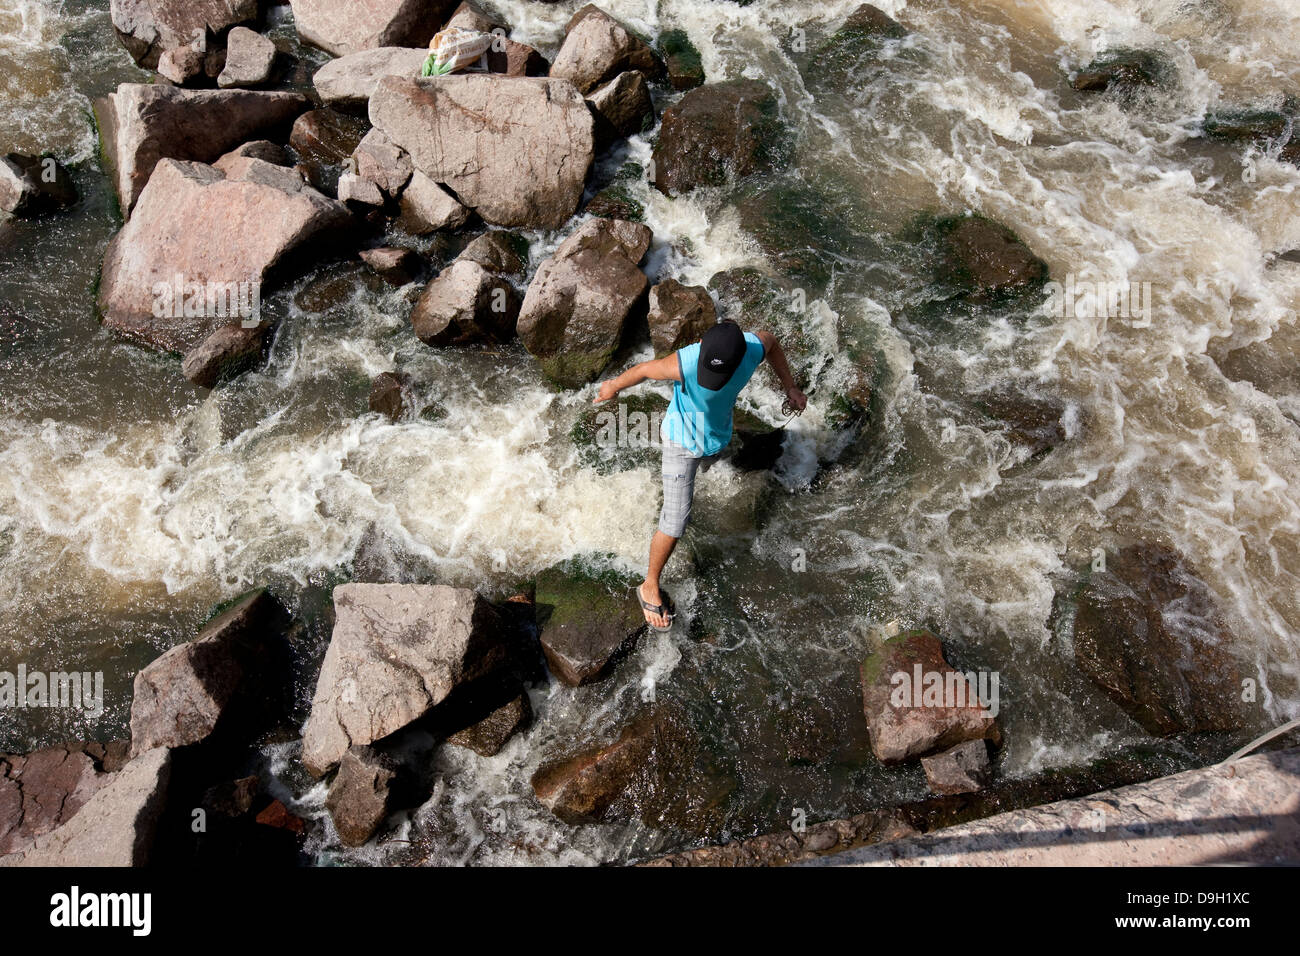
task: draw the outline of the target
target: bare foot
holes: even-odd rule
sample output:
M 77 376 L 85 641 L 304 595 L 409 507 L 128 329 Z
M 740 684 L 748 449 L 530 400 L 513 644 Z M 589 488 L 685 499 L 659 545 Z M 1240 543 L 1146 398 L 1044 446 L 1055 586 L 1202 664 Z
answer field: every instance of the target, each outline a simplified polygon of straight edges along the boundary
M 662 606 L 662 597 L 658 587 L 652 587 L 648 583 L 644 583 L 638 587 L 638 593 L 641 599 L 653 605 Z M 643 613 L 648 623 L 657 628 L 663 628 L 670 626 L 670 619 L 665 615 L 656 615 L 643 607 Z

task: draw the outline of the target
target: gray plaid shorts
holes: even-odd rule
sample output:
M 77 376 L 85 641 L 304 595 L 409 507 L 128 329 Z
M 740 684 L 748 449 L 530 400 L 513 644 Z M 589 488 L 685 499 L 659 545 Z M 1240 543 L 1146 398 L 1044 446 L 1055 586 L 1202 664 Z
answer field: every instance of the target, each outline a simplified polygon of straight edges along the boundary
M 675 538 L 682 537 L 691 513 L 696 473 L 699 469 L 706 471 L 720 458 L 717 454 L 706 457 L 695 457 L 686 448 L 664 439 L 662 443 L 662 472 L 664 500 L 658 527 L 660 532 Z

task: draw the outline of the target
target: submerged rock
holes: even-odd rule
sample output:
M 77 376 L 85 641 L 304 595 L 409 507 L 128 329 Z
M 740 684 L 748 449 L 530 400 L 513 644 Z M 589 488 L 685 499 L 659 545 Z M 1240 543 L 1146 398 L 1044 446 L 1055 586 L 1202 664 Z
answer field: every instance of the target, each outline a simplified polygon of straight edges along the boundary
M 1179 553 L 1162 545 L 1136 544 L 1106 557 L 1106 570 L 1092 573 L 1077 595 L 1073 626 L 1075 660 L 1080 669 L 1151 734 L 1165 735 L 1187 731 L 1230 731 L 1251 725 L 1251 716 L 1241 697 L 1242 675 L 1228 648 L 1235 644 L 1209 589 Z
M 660 76 L 664 67 L 652 47 L 623 24 L 593 4 L 587 4 L 574 14 L 567 25 L 565 39 L 550 69 L 550 76 L 568 80 L 582 93 L 586 94 L 624 72 L 631 70 L 641 72 L 647 80 Z
M 1107 90 L 1113 86 L 1154 86 L 1164 82 L 1170 71 L 1170 65 L 1159 54 L 1142 50 L 1120 49 L 1103 53 L 1076 73 L 1071 82 L 1075 90 L 1091 92 Z
M 337 773 L 329 788 L 326 806 L 344 845 L 355 847 L 363 845 L 373 836 L 390 812 L 392 799 L 392 786 L 398 775 L 397 763 L 390 757 L 367 746 L 353 746 L 342 756 Z
M 373 380 L 368 398 L 369 410 L 386 416 L 393 421 L 399 421 L 405 414 L 410 404 L 407 382 L 403 376 L 394 372 L 383 372 Z
M 634 717 L 613 743 L 580 751 L 575 755 L 543 764 L 531 778 L 537 800 L 565 824 L 608 823 L 638 818 L 648 826 L 698 833 L 710 830 L 720 817 L 722 805 L 736 785 L 734 779 L 712 764 L 684 713 L 673 707 L 660 706 Z
M 336 764 L 351 746 L 372 743 L 405 727 L 447 698 L 458 686 L 490 673 L 507 662 L 509 655 L 503 623 L 491 605 L 473 591 L 440 585 L 346 584 L 334 589 L 335 623 L 303 734 L 302 762 L 314 776 L 321 776 Z
M 260 297 L 260 288 L 273 269 L 295 251 L 353 221 L 345 206 L 307 186 L 294 171 L 251 158 L 239 176 L 227 177 L 214 167 L 165 159 L 160 162 L 141 197 L 135 214 L 109 244 L 105 254 L 98 304 L 105 324 L 130 337 L 158 349 L 186 353 Z M 199 291 L 172 289 L 177 274 Z
M 648 318 L 652 345 L 657 357 L 661 357 L 700 340 L 704 334 L 717 323 L 716 307 L 707 289 L 701 286 L 686 286 L 674 279 L 668 279 L 652 287 L 649 294 L 649 307 Z
M 1007 437 L 1016 444 L 1027 449 L 1031 457 L 1043 454 L 1067 439 L 1063 419 L 1067 409 L 1063 402 L 1036 398 L 1002 389 L 979 396 L 974 403 L 978 410 L 1007 425 Z
M 664 111 L 660 133 L 653 152 L 653 184 L 666 195 L 677 196 L 698 187 L 723 185 L 732 177 L 739 179 L 770 168 L 781 153 L 784 132 L 779 120 L 776 96 L 767 84 L 756 80 L 736 80 L 705 85 L 689 91 L 673 106 Z
M 160 747 L 174 748 L 198 743 L 218 734 L 244 741 L 261 729 L 261 719 L 282 693 L 287 674 L 286 661 L 279 648 L 288 620 L 280 603 L 263 589 L 244 597 L 204 626 L 193 640 L 170 649 L 135 676 L 131 716 L 132 756 Z
M 617 220 L 593 219 L 584 223 L 559 246 L 554 255 L 540 265 L 526 293 L 518 321 L 518 333 L 528 351 L 539 359 L 544 375 L 560 387 L 579 387 L 595 379 L 610 361 L 621 342 L 627 317 L 644 304 L 649 281 L 638 265 L 648 249 L 653 235 L 648 226 Z
M 77 191 L 67 170 L 52 157 L 9 153 L 0 159 L 0 209 L 18 217 L 36 216 L 74 203 L 77 199 Z
M 897 763 L 931 754 L 970 740 L 987 740 L 999 745 L 1001 736 L 995 717 L 987 712 L 963 674 L 952 668 L 944 657 L 940 640 L 928 631 L 914 630 L 889 639 L 861 664 L 863 704 L 873 751 L 882 763 Z
M 1007 227 L 980 216 L 951 216 L 938 218 L 933 225 L 938 241 L 938 258 L 937 279 L 970 301 L 987 302 L 1017 298 L 1040 289 L 1049 277 L 1048 265 L 1040 259 Z
M 486 221 L 497 225 L 555 229 L 576 211 L 594 154 L 591 114 L 582 96 L 567 80 L 477 74 L 424 79 L 385 77 L 378 82 L 369 104 L 371 122 L 395 144 L 408 152 L 416 169 L 447 189 Z
M 107 171 L 114 182 L 123 214 L 129 217 L 159 161 L 166 159 L 211 163 L 239 144 L 287 126 L 311 104 L 298 93 L 239 90 L 187 90 L 164 86 L 126 83 L 96 105 L 96 114 L 104 144 L 103 153 L 111 168 Z
M 441 27 L 455 5 L 455 0 L 309 0 L 290 0 L 296 29 L 302 40 L 337 56 L 342 56 L 362 50 L 388 46 L 424 47 Z
M 591 683 L 606 675 L 614 662 L 632 646 L 645 628 L 645 620 L 632 591 L 637 581 L 612 571 L 598 571 L 587 562 L 575 561 L 555 566 L 537 575 L 536 590 L 541 645 L 553 673 L 564 683 L 575 686 Z
M 39 836 L 15 852 L 0 858 L 0 866 L 47 867 L 125 867 L 146 865 L 150 860 L 170 778 L 171 750 L 159 746 L 134 758 L 97 790 L 76 813 L 56 828 Z

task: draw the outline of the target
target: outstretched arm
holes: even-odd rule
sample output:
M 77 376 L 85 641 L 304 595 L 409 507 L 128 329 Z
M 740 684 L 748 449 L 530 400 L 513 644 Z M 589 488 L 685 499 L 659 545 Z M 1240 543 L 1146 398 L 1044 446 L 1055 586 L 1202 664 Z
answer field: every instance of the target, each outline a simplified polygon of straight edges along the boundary
M 761 330 L 755 334 L 763 344 L 765 352 L 764 357 L 772 366 L 792 407 L 801 411 L 807 406 L 807 399 L 803 392 L 797 387 L 781 345 L 773 334 Z
M 647 380 L 662 381 L 681 381 L 678 358 L 675 352 L 662 358 L 640 363 L 628 369 L 613 379 L 607 380 L 601 384 L 595 403 L 600 403 L 614 398 L 620 391 L 637 385 Z

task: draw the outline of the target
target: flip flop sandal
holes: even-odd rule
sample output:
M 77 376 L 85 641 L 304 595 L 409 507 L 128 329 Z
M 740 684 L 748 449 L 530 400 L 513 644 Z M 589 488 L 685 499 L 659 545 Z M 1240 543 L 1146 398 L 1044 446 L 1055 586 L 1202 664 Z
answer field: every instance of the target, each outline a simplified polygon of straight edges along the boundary
M 661 589 L 662 605 L 652 605 L 641 596 L 640 584 L 633 589 L 643 610 L 653 615 L 666 617 L 669 625 L 662 627 L 656 626 L 647 619 L 647 625 L 653 630 L 660 633 L 669 633 L 672 629 L 672 622 L 675 616 L 675 605 L 670 595 Z

